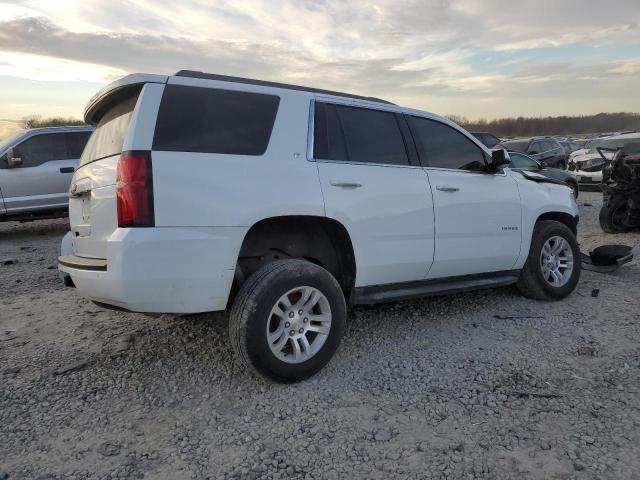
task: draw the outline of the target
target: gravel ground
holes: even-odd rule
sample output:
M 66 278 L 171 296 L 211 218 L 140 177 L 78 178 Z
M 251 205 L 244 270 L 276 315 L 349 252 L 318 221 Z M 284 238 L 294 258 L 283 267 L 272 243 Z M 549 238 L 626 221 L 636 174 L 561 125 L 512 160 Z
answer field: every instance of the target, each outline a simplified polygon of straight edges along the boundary
M 297 478 L 301 479 L 382 478 L 640 478 L 640 261 L 636 260 L 610 276 L 585 272 L 575 294 L 563 301 L 551 304 L 527 300 L 508 288 L 352 310 L 343 344 L 329 366 L 311 380 L 292 386 L 270 384 L 235 366 L 227 339 L 227 319 L 223 314 L 158 318 L 103 310 L 60 285 L 56 268 L 59 241 L 68 227 L 64 219 L 26 224 L 0 223 L 0 443 L 0 479 L 101 478 Z M 603 243 L 639 243 L 640 234 L 603 235 L 596 222 L 602 195 L 584 192 L 581 196 L 581 245 L 584 251 Z

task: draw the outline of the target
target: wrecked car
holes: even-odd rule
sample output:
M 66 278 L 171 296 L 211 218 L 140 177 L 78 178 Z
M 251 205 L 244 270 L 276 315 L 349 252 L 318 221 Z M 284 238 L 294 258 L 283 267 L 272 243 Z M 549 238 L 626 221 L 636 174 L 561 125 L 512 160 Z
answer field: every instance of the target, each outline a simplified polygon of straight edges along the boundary
M 612 155 L 612 159 L 604 168 L 602 172 L 603 179 L 602 188 L 604 196 L 604 200 L 599 217 L 601 228 L 608 233 L 621 233 L 640 226 L 640 141 L 636 143 L 626 143 L 621 148 L 609 149 L 600 148 L 600 153 L 603 159 Z

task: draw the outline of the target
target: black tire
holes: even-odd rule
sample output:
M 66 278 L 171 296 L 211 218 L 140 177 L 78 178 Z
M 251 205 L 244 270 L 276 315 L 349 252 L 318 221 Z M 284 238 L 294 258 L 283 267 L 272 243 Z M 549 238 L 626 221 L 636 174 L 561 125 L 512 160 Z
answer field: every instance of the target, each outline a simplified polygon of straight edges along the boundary
M 572 181 L 567 181 L 566 184 L 572 189 L 573 193 L 575 199 L 577 199 L 579 195 L 579 187 L 577 183 Z
M 522 270 L 518 281 L 516 285 L 523 296 L 530 298 L 549 301 L 558 300 L 566 297 L 573 292 L 580 278 L 581 264 L 580 250 L 575 236 L 571 229 L 561 222 L 547 220 L 536 223 L 533 234 L 528 258 Z M 556 287 L 547 282 L 543 276 L 540 258 L 543 247 L 547 240 L 555 236 L 561 237 L 570 245 L 573 258 L 573 270 L 569 279 L 563 286 Z
M 629 230 L 624 223 L 624 218 L 626 213 L 627 205 L 625 201 L 607 201 L 602 207 L 599 214 L 599 222 L 602 229 L 605 233 L 615 234 L 618 233 L 623 233 Z
M 287 383 L 300 381 L 310 377 L 319 371 L 330 361 L 337 349 L 344 331 L 346 320 L 346 305 L 341 287 L 332 275 L 325 269 L 308 261 L 293 259 L 275 261 L 264 266 L 253 274 L 242 286 L 231 308 L 229 330 L 232 347 L 239 361 L 248 368 L 263 376 L 278 382 Z M 331 326 L 325 341 L 317 352 L 306 361 L 299 363 L 287 363 L 278 358 L 269 347 L 267 336 L 268 322 L 271 322 L 271 310 L 281 297 L 291 290 L 303 286 L 312 287 L 320 291 L 328 301 L 331 312 Z

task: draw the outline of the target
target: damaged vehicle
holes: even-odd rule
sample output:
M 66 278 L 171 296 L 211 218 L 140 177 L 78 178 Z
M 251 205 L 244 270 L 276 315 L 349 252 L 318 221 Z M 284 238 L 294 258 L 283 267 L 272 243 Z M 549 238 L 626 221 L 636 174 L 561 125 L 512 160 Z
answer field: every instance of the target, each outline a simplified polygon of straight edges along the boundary
M 626 143 L 621 148 L 613 149 L 600 148 L 602 157 L 612 155 L 612 159 L 603 170 L 603 179 L 602 188 L 604 196 L 604 200 L 599 217 L 601 228 L 607 233 L 621 233 L 636 228 L 640 228 L 640 142 L 636 143 Z
M 586 153 L 574 157 L 570 159 L 568 167 L 569 172 L 574 175 L 578 183 L 584 187 L 593 186 L 597 186 L 602 183 L 602 173 L 603 169 L 609 162 L 613 158 L 614 152 L 628 142 L 640 141 L 640 134 L 636 133 L 630 133 L 601 139 L 594 143 L 592 145 Z M 603 154 L 600 153 L 599 149 L 603 150 Z
M 389 302 L 514 284 L 525 297 L 550 301 L 562 300 L 574 291 L 581 273 L 580 252 L 576 238 L 579 212 L 571 188 L 533 172 L 510 171 L 508 153 L 502 149 L 491 151 L 460 126 L 441 116 L 392 104 L 380 99 L 279 83 L 182 70 L 174 75 L 132 74 L 109 85 L 90 100 L 85 112 L 85 122 L 96 125 L 71 182 L 70 231 L 64 238 L 58 267 L 81 295 L 107 308 L 140 312 L 183 314 L 229 310 L 229 343 L 240 363 L 261 375 L 282 382 L 296 382 L 314 375 L 332 359 L 344 333 L 348 306 Z

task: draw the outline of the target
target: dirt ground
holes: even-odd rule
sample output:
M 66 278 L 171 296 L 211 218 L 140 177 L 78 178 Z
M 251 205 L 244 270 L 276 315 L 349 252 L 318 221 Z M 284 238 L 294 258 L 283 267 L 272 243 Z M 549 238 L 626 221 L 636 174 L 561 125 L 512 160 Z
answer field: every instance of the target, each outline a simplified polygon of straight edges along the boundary
M 481 478 L 640 479 L 640 261 L 636 259 L 610 276 L 585 271 L 575 293 L 563 302 L 545 303 L 524 299 L 511 287 L 352 310 L 343 344 L 329 366 L 311 380 L 290 387 L 269 383 L 250 375 L 233 362 L 224 314 L 156 318 L 101 309 L 60 284 L 56 264 L 60 240 L 69 226 L 64 219 L 0 226 L 0 479 L 215 478 L 289 478 L 312 479 L 367 478 Z M 640 234 L 605 235 L 596 223 L 602 195 L 581 193 L 580 243 L 583 251 L 605 243 L 639 244 Z

